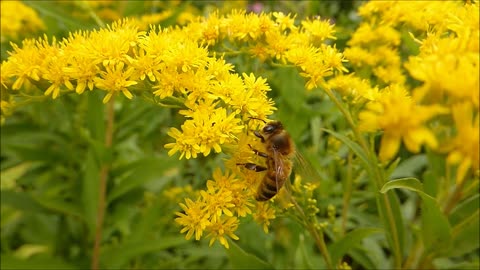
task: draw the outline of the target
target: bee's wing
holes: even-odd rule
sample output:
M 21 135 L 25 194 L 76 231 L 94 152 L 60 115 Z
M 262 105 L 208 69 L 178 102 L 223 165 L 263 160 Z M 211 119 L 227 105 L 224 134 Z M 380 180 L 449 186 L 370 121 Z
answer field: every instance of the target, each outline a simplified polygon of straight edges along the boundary
M 275 172 L 276 184 L 277 188 L 277 193 L 281 187 L 281 185 L 279 188 L 279 181 L 282 181 L 281 179 L 285 179 L 289 176 L 284 174 L 287 172 L 284 169 L 285 164 L 284 163 L 284 159 L 281 153 L 274 149 L 273 152 L 273 156 Z M 283 182 L 282 182 L 282 186 L 283 184 Z
M 293 158 L 294 162 L 294 168 L 295 174 L 297 174 L 301 176 L 305 181 L 310 182 L 319 182 L 320 180 L 325 178 L 320 175 L 320 174 L 306 158 L 297 150 L 295 153 Z

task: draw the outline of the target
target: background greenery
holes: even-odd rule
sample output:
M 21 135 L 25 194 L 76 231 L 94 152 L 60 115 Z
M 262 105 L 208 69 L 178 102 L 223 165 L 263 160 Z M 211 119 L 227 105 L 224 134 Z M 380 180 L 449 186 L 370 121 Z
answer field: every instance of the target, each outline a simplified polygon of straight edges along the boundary
M 104 147 L 106 113 L 101 94 L 95 91 L 85 95 L 66 95 L 54 102 L 48 98 L 20 106 L 1 126 L 1 268 L 82 269 L 90 267 L 95 230 L 99 188 L 98 181 L 100 159 L 112 163 L 107 190 L 107 205 L 103 231 L 100 264 L 102 268 L 162 269 L 285 268 L 316 269 L 325 265 L 308 232 L 292 219 L 280 216 L 274 221 L 268 235 L 252 220 L 243 221 L 237 233 L 241 240 L 232 242 L 228 250 L 217 243 L 208 248 L 208 241 L 186 241 L 174 221 L 179 202 L 205 186 L 214 169 L 222 164 L 222 154 L 188 160 L 179 160 L 175 157 L 168 157 L 163 145 L 171 141 L 166 134 L 169 127 L 178 127 L 182 122 L 176 111 L 137 97 L 132 100 L 119 99 L 115 105 L 115 126 L 112 150 Z M 341 229 L 380 228 L 374 187 L 370 186 L 360 165 L 347 162 L 352 158 L 346 145 L 320 129 L 348 132 L 346 121 L 334 104 L 319 91 L 305 92 L 304 81 L 293 68 L 266 69 L 246 56 L 225 58 L 234 64 L 238 73 L 251 72 L 266 78 L 272 89 L 271 95 L 279 109 L 273 118 L 281 120 L 288 129 L 300 150 L 323 176 L 319 191 L 315 195 L 320 219 L 328 224 L 325 237 L 333 256 L 341 257 L 354 269 L 383 269 L 391 267 L 392 258 L 384 234 L 374 229 L 361 229 L 345 238 L 338 238 Z M 106 22 L 126 16 L 136 16 L 170 9 L 175 11 L 159 24 L 165 26 L 180 24 L 185 13 L 206 15 L 214 9 L 251 8 L 256 4 L 262 4 L 264 10 L 298 14 L 299 18 L 317 15 L 334 20 L 337 27 L 337 47 L 342 48 L 360 21 L 354 10 L 362 3 L 355 1 L 267 1 L 263 2 L 243 1 L 125 1 L 107 2 L 92 10 Z M 82 15 L 82 2 L 24 1 L 37 11 L 46 24 L 46 36 L 64 37 L 71 31 L 96 27 L 95 17 Z M 424 189 L 442 189 L 435 181 L 444 167 L 444 160 L 426 152 L 415 155 L 402 151 L 400 164 L 392 169 L 391 178 L 414 177 L 425 179 Z M 435 262 L 437 268 L 478 268 L 478 221 L 458 232 L 454 248 Z M 418 212 L 422 202 L 418 193 L 391 186 L 385 189 L 395 189 L 404 221 L 406 247 L 412 247 L 415 238 L 421 237 Z M 458 224 L 473 212 L 478 211 L 479 198 L 476 194 L 458 206 L 449 217 L 451 225 Z M 345 193 L 350 194 L 349 218 L 343 226 L 341 214 Z M 2 60 L 6 59 L 10 45 L 2 43 L 1 52 Z M 433 212 L 427 217 L 427 222 L 442 219 Z

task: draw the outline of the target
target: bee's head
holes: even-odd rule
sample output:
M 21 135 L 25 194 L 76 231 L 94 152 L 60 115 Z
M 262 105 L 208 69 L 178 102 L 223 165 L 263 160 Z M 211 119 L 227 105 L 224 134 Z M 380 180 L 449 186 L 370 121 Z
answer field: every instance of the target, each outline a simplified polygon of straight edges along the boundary
M 264 134 L 268 135 L 280 132 L 282 129 L 283 131 L 283 126 L 280 121 L 272 121 L 270 122 L 269 122 L 264 126 L 262 130 Z

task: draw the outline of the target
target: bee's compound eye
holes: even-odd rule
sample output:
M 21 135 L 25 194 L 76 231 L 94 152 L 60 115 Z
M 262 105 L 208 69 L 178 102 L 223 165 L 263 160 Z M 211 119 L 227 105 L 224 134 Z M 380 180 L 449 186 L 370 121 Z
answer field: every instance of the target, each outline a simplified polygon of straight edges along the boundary
M 270 133 L 274 131 L 275 130 L 275 126 L 268 124 L 263 128 L 263 132 L 268 133 Z

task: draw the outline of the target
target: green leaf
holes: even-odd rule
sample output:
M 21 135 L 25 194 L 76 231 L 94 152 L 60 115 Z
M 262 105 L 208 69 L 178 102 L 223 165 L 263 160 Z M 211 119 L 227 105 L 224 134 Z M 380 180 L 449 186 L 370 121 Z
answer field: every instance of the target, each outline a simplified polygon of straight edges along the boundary
M 99 193 L 100 169 L 95 157 L 94 151 L 90 148 L 86 156 L 87 158 L 85 162 L 84 175 L 83 175 L 81 195 L 83 207 L 84 215 L 85 219 L 88 221 L 89 225 L 90 232 L 94 232 L 96 223 Z
M 103 142 L 105 139 L 105 120 L 104 113 L 105 107 L 100 96 L 99 91 L 94 91 L 88 94 L 88 108 L 86 117 L 86 121 L 87 127 L 90 133 L 91 138 L 95 140 Z
M 8 205 L 14 208 L 24 211 L 33 213 L 44 212 L 45 210 L 41 205 L 27 194 L 22 192 L 16 192 L 12 190 L 2 190 L 0 194 L 2 195 L 0 197 L 2 206 L 4 205 Z
M 415 176 L 416 172 L 420 170 L 420 169 L 428 164 L 428 161 L 426 155 L 415 155 L 401 162 L 396 168 L 390 176 L 391 180 L 392 179 L 403 177 L 410 177 Z
M 391 189 L 400 188 L 415 191 L 422 199 L 422 213 L 421 217 L 422 221 L 422 236 L 424 244 L 426 250 L 438 254 L 446 251 L 451 247 L 452 241 L 452 235 L 450 225 L 447 218 L 443 213 L 435 199 L 429 195 L 423 192 L 423 186 L 420 181 L 414 178 L 405 178 L 394 180 L 388 182 L 382 187 L 381 192 L 384 193 Z
M 248 253 L 239 246 L 234 242 L 230 240 L 230 248 L 226 250 L 231 264 L 231 269 L 273 269 L 274 267 L 268 263 L 264 261 L 252 254 Z
M 146 158 L 132 163 L 129 173 L 129 175 L 118 184 L 112 190 L 108 195 L 108 201 L 110 202 L 115 199 L 130 191 L 143 185 L 148 182 L 155 180 L 162 181 L 162 186 L 169 182 L 174 178 L 165 176 L 168 175 L 168 170 L 175 168 L 178 163 L 177 159 L 166 157 L 155 157 L 153 158 Z
M 294 264 L 296 268 L 307 269 L 315 269 L 311 261 L 310 255 L 306 248 L 305 238 L 304 234 L 300 234 L 299 237 L 299 241 L 298 245 L 296 249 L 295 256 L 294 258 L 295 262 Z
M 52 1 L 25 1 L 25 3 L 37 11 L 44 16 L 53 18 L 59 22 L 63 25 L 67 26 L 69 30 L 76 30 L 80 29 L 84 27 L 82 23 L 78 20 L 72 19 L 71 13 L 60 5 L 56 4 Z
M 306 91 L 304 87 L 304 79 L 296 72 L 296 68 L 283 68 L 279 69 L 275 72 L 275 76 L 274 81 L 277 82 L 272 84 L 280 93 L 280 97 L 283 97 L 282 101 L 283 101 L 293 110 L 300 110 L 301 106 L 298 105 L 304 104 L 306 97 Z
M 370 163 L 365 152 L 363 150 L 358 144 L 350 139 L 344 135 L 341 134 L 334 131 L 323 128 L 322 129 L 322 130 L 333 136 L 342 142 L 350 149 L 355 153 L 355 155 L 359 157 L 362 162 L 363 162 L 366 169 L 370 171 L 371 171 L 370 166 L 371 168 Z
M 403 217 L 400 208 L 400 203 L 396 193 L 390 192 L 386 194 L 377 194 L 376 199 L 377 205 L 379 209 L 379 213 L 385 227 L 387 239 L 391 248 L 394 253 L 395 259 L 394 266 L 400 266 L 402 258 L 402 254 L 404 254 L 405 240 L 405 230 L 403 221 Z
M 101 265 L 103 268 L 116 269 L 123 268 L 127 266 L 128 261 L 143 254 L 154 252 L 158 252 L 163 250 L 177 247 L 189 243 L 189 242 L 185 240 L 184 236 L 172 236 L 170 237 L 166 237 L 153 241 L 148 240 L 144 239 L 140 241 L 130 242 L 125 242 L 119 245 L 112 247 L 107 247 L 103 249 L 100 255 L 101 261 Z
M 477 249 L 480 247 L 480 242 L 477 240 L 480 239 L 480 226 L 479 222 L 480 218 L 480 211 L 477 203 L 477 209 L 469 216 L 463 218 L 461 222 L 460 222 L 452 228 L 452 234 L 453 242 L 452 246 L 455 247 L 447 254 L 450 256 L 460 256 Z
M 389 190 L 397 188 L 406 189 L 411 190 L 417 192 L 422 192 L 423 194 L 423 187 L 422 183 L 415 178 L 401 178 L 403 179 L 398 179 L 392 180 L 388 182 L 382 187 L 380 191 L 381 193 L 385 193 Z
M 67 263 L 62 260 L 58 258 L 54 257 L 34 256 L 27 259 L 20 259 L 11 255 L 7 254 L 2 254 L 0 262 L 1 269 L 44 269 L 81 269 L 80 267 L 76 267 Z
M 328 249 L 329 249 L 333 264 L 337 264 L 342 257 L 348 252 L 352 249 L 358 247 L 361 243 L 363 239 L 373 234 L 380 233 L 384 230 L 377 228 L 361 228 L 352 231 L 348 233 L 341 239 L 337 241 L 330 245 Z
M 7 169 L 1 171 L 0 173 L 0 177 L 1 181 L 0 184 L 0 189 L 11 189 L 15 187 L 16 185 L 16 181 L 27 172 L 30 168 L 32 164 L 32 163 L 28 162 L 24 162 L 17 165 Z
M 451 212 L 449 217 L 450 223 L 454 226 L 457 224 L 461 222 L 473 214 L 477 211 L 478 211 L 480 203 L 480 193 L 479 195 L 478 193 L 473 196 L 465 200 L 456 206 Z
M 65 201 L 63 200 L 47 198 L 46 197 L 34 196 L 34 200 L 37 201 L 40 205 L 53 212 L 55 212 L 73 216 L 83 220 L 84 221 L 85 221 L 81 212 L 80 206 Z

